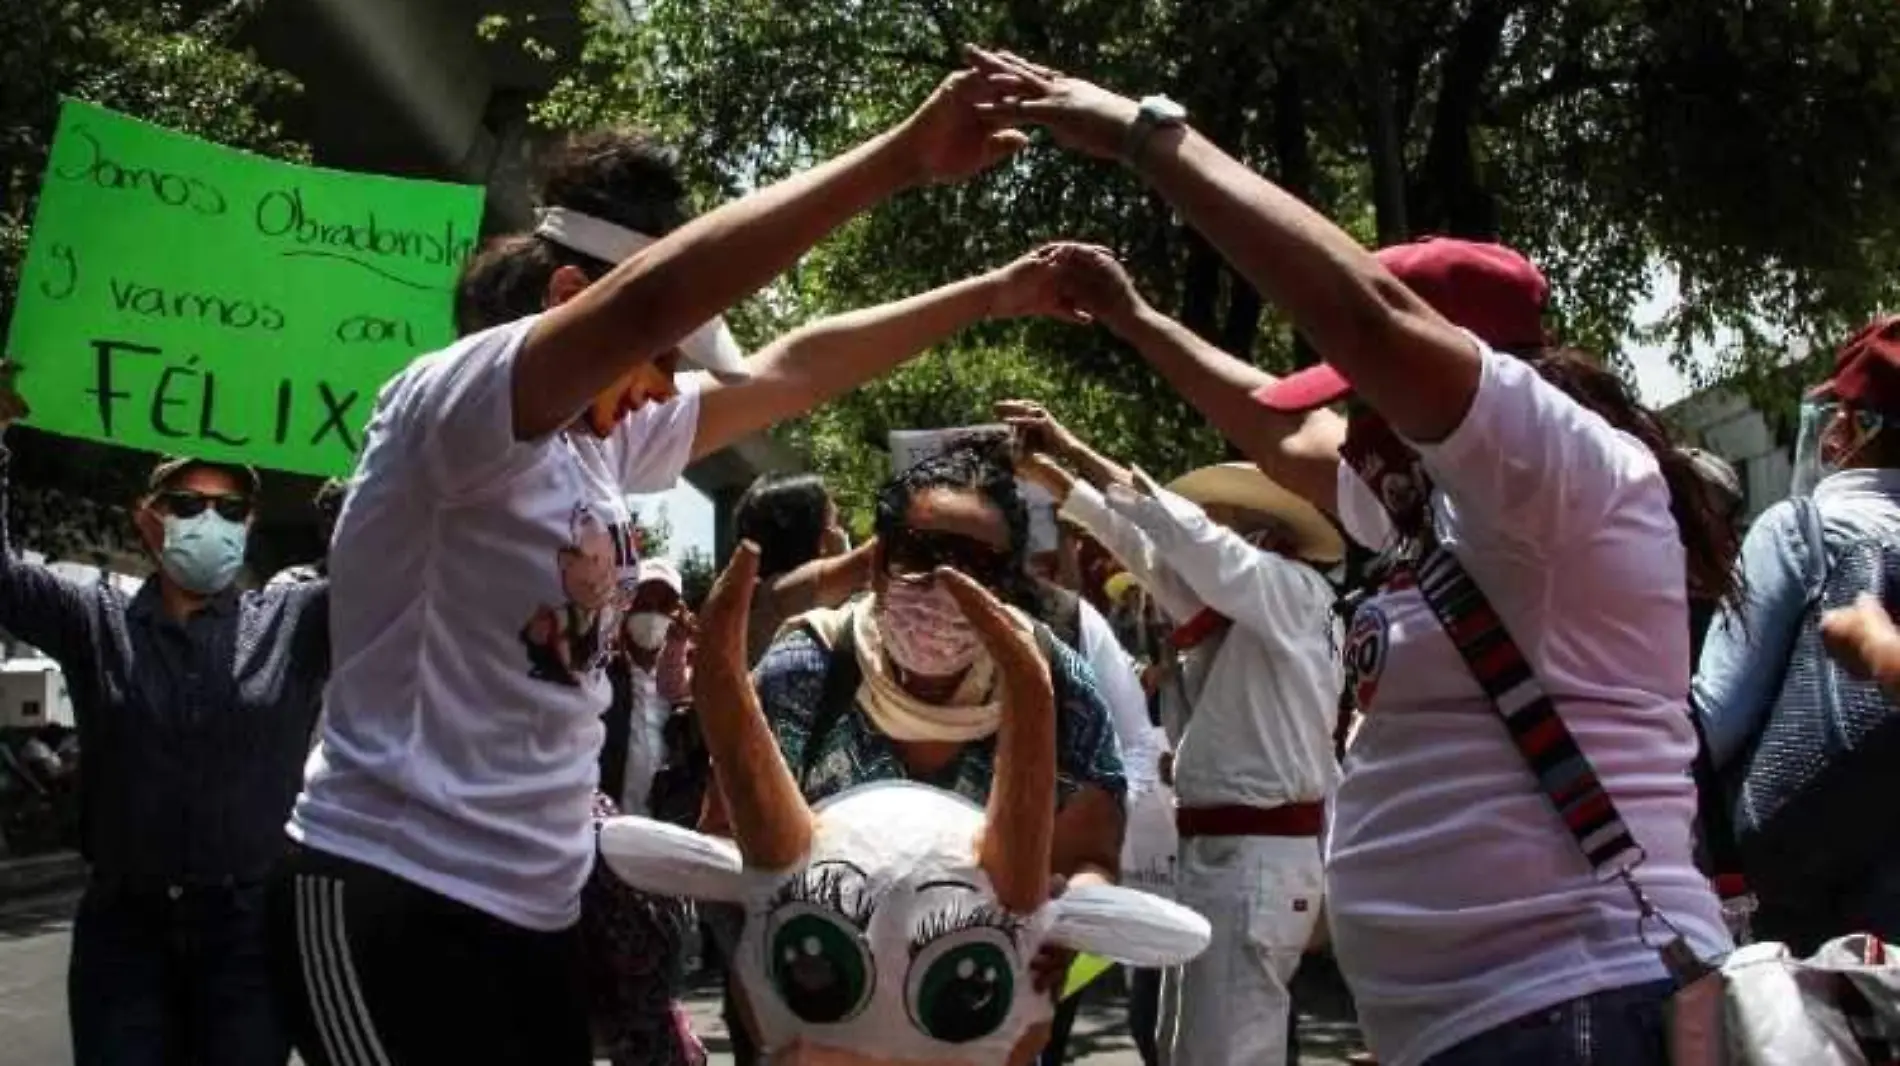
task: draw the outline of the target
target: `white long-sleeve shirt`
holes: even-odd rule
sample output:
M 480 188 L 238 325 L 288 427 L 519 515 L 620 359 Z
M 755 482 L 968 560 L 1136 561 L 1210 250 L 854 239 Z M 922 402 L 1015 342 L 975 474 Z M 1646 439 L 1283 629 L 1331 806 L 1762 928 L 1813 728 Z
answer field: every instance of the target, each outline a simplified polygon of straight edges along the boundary
M 1146 698 L 1133 662 L 1121 645 L 1107 619 L 1085 599 L 1079 602 L 1079 653 L 1090 666 L 1110 713 L 1128 784 L 1129 804 L 1158 785 L 1160 742 L 1148 715 Z
M 1342 681 L 1332 589 L 1313 568 L 1262 550 L 1212 520 L 1195 504 L 1162 490 L 1153 498 L 1116 485 L 1106 496 L 1078 482 L 1062 510 L 1100 540 L 1154 596 L 1165 612 L 1181 623 L 1208 607 L 1233 621 L 1188 688 L 1193 712 L 1181 735 L 1175 759 L 1175 790 L 1182 806 L 1244 805 L 1263 808 L 1323 800 L 1339 779 L 1332 735 Z

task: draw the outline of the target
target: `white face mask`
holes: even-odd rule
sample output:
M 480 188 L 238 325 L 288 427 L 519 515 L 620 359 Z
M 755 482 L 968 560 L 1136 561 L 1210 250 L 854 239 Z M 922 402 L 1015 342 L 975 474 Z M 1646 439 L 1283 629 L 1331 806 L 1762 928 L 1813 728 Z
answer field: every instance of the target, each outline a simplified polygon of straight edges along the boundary
M 672 619 L 666 615 L 650 611 L 633 614 L 628 620 L 626 627 L 627 635 L 636 648 L 645 651 L 655 651 L 663 646 L 672 624 Z
M 243 523 L 229 521 L 209 508 L 195 516 L 186 519 L 170 515 L 163 517 L 164 540 L 160 561 L 165 572 L 182 587 L 201 596 L 209 596 L 221 592 L 234 582 L 243 564 L 248 530 Z
M 1342 463 L 1338 466 L 1337 503 L 1337 517 L 1348 536 L 1363 547 L 1376 553 L 1385 551 L 1397 543 L 1398 535 L 1389 513 L 1357 473 L 1348 464 Z
M 894 581 L 880 594 L 874 615 L 884 649 L 893 664 L 910 674 L 933 678 L 952 677 L 968 669 L 982 652 L 982 641 L 947 588 L 939 582 L 915 583 Z

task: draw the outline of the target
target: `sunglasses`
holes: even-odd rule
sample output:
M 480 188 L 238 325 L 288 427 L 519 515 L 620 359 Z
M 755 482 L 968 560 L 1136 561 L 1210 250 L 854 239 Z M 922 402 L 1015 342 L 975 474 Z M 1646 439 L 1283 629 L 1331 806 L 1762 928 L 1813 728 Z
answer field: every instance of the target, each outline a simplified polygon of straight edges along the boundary
M 885 561 L 887 570 L 897 578 L 925 578 L 941 567 L 953 569 L 992 589 L 1007 587 L 1014 573 L 1014 560 L 1011 554 L 986 543 L 958 534 L 933 531 L 904 530 L 886 542 Z
M 233 522 L 244 522 L 251 516 L 252 502 L 249 497 L 242 495 L 212 495 L 187 491 L 169 491 L 160 494 L 157 498 L 158 505 L 169 514 L 181 518 L 193 518 L 201 514 L 208 508 L 214 509 L 221 518 Z

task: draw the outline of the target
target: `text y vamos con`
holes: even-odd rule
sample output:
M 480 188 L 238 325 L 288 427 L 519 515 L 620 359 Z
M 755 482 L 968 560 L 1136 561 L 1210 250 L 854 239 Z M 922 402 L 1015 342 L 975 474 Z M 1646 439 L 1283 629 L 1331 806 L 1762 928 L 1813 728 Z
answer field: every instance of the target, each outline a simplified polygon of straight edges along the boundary
M 164 130 L 82 102 L 65 101 L 43 185 L 6 351 L 23 369 L 19 383 L 33 410 L 29 423 L 48 431 L 162 452 L 189 453 L 301 473 L 336 475 L 350 471 L 377 391 L 417 354 L 444 346 L 453 338 L 452 291 L 456 275 L 478 239 L 483 191 L 472 187 L 343 172 L 274 161 Z

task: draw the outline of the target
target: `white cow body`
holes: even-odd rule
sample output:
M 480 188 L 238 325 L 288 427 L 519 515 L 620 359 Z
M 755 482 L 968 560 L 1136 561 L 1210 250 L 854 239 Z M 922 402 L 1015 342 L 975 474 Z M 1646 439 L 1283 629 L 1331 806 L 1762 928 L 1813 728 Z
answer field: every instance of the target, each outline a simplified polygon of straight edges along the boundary
M 802 1043 L 808 1051 L 839 1051 L 860 1062 L 1002 1064 L 1025 1032 L 1052 1017 L 1052 1002 L 1032 990 L 1029 962 L 1047 941 L 1142 965 L 1175 964 L 1198 953 L 1207 944 L 1208 925 L 1190 911 L 1135 890 L 1095 886 L 1050 901 L 1031 916 L 1011 916 L 999 906 L 976 852 L 986 813 L 962 796 L 903 781 L 852 788 L 815 806 L 811 855 L 799 869 L 777 874 L 743 870 L 737 848 L 724 840 L 637 818 L 615 819 L 602 828 L 601 851 L 616 875 L 647 891 L 679 892 L 683 883 L 698 897 L 742 904 L 747 916 L 735 963 L 768 1053 Z M 801 954 L 807 965 L 808 984 L 799 983 Z

